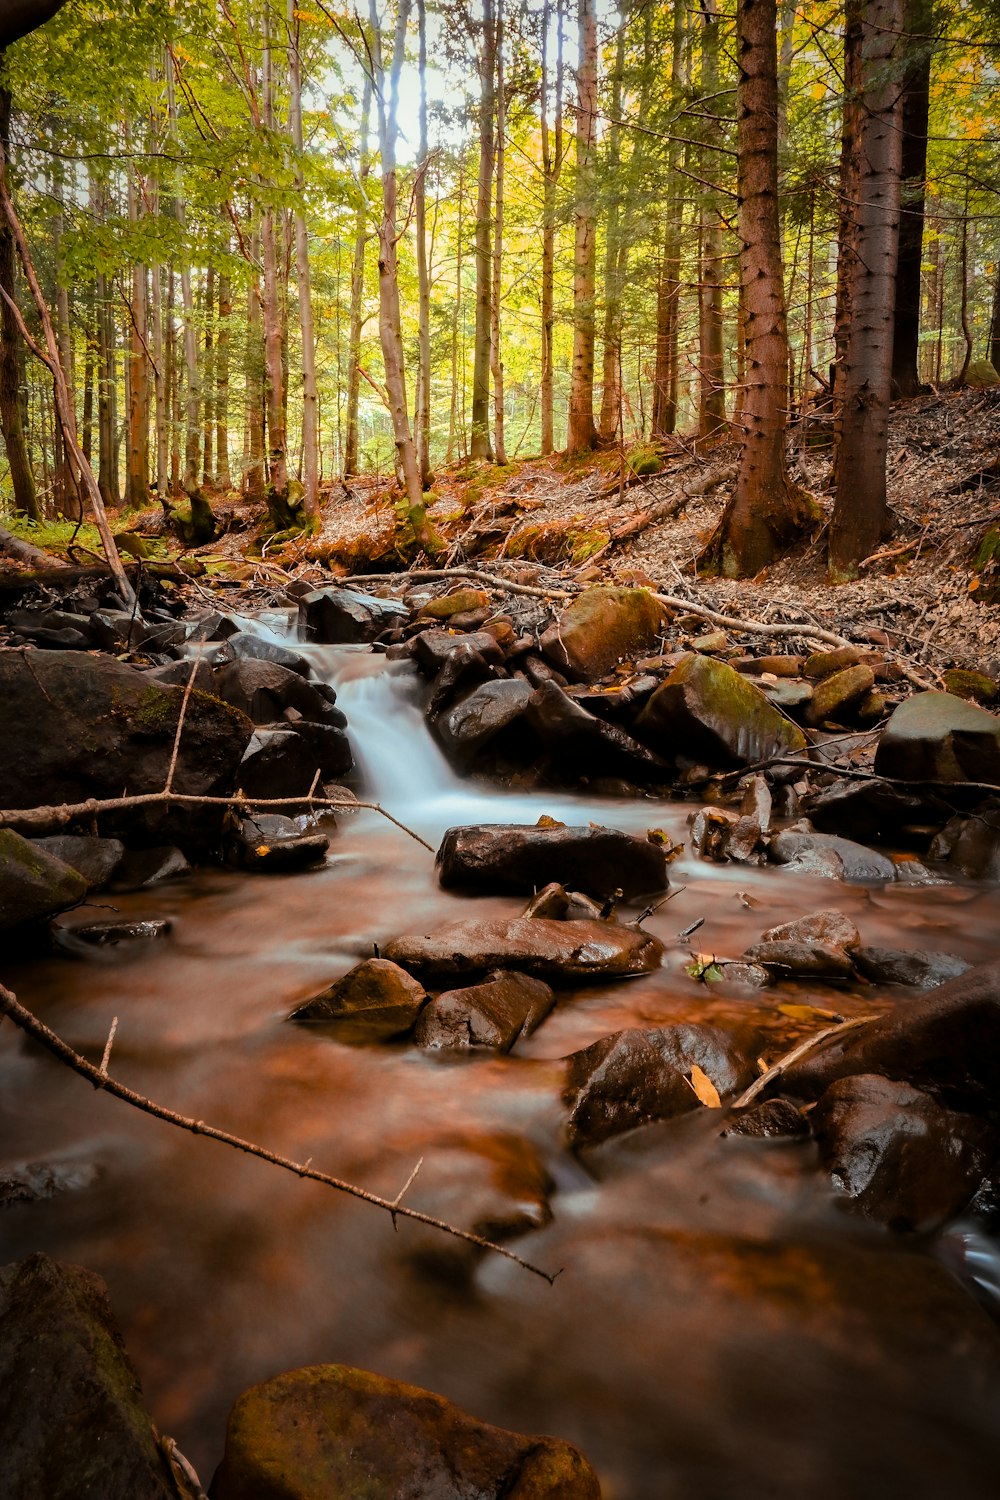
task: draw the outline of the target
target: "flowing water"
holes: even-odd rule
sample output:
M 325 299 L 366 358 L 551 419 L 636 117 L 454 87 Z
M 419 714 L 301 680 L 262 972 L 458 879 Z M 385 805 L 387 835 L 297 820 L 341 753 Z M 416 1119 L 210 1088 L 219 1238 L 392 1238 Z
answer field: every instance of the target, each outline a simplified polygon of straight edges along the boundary
M 519 901 L 442 893 L 426 849 L 369 810 L 338 816 L 326 865 L 308 874 L 262 877 L 209 869 L 145 893 L 96 897 L 84 917 L 169 915 L 175 925 L 168 939 L 8 967 L 5 981 L 73 1046 L 98 1060 L 113 1016 L 120 1017 L 112 1073 L 161 1103 L 391 1197 L 423 1159 L 409 1202 L 463 1223 L 474 1204 L 530 1205 L 547 1176 L 552 1222 L 511 1246 L 558 1277 L 553 1286 L 497 1256 L 482 1257 L 350 1198 L 149 1119 L 92 1090 L 5 1024 L 0 1030 L 0 1173 L 34 1162 L 55 1165 L 68 1190 L 0 1216 L 0 1260 L 41 1249 L 103 1275 L 154 1416 L 208 1479 L 221 1453 L 226 1413 L 241 1389 L 296 1365 L 341 1361 L 432 1388 L 490 1422 L 576 1441 L 599 1470 L 606 1500 L 728 1500 L 732 1497 L 989 1496 L 996 1494 L 997 1330 L 970 1290 L 996 1297 L 997 1252 L 982 1232 L 961 1225 L 938 1246 L 907 1245 L 844 1215 L 823 1189 L 809 1147 L 720 1140 L 719 1116 L 707 1108 L 576 1157 L 562 1145 L 559 1059 L 613 1030 L 691 1018 L 765 1029 L 777 997 L 696 985 L 683 971 L 689 950 L 675 935 L 702 917 L 695 948 L 732 957 L 773 923 L 835 904 L 856 918 L 866 943 L 946 949 L 977 962 L 996 955 L 996 888 L 839 887 L 779 871 L 707 866 L 684 855 L 670 871 L 675 894 L 645 925 L 669 946 L 663 971 L 639 980 L 561 994 L 555 1012 L 511 1058 L 439 1056 L 402 1044 L 358 1046 L 285 1020 L 290 1010 L 394 935 L 458 917 L 514 913 Z M 457 780 L 426 733 L 410 668 L 355 649 L 306 648 L 347 713 L 362 789 L 434 845 L 448 825 L 482 821 L 533 822 L 542 814 L 685 837 L 688 807 L 497 792 Z M 889 998 L 861 988 L 832 996 L 840 1014 L 859 1014 Z M 832 992 L 788 987 L 787 997 L 830 1006 Z

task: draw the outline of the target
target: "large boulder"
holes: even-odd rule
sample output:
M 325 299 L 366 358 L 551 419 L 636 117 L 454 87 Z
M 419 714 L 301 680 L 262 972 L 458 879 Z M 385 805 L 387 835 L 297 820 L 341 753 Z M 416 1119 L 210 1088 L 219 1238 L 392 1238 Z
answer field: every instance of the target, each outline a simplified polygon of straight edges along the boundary
M 794 1099 L 815 1099 L 839 1078 L 874 1072 L 933 1094 L 949 1108 L 984 1113 L 994 1110 L 1000 1093 L 1000 960 L 974 968 L 943 985 L 909 1000 L 894 1012 L 837 1035 L 787 1067 L 782 1077 L 782 1091 Z
M 901 1230 L 930 1232 L 955 1215 L 972 1197 L 990 1164 L 996 1132 L 980 1118 L 947 1110 L 923 1091 L 867 1073 L 835 1081 L 825 1092 L 810 1115 L 822 1162 L 834 1183 L 864 1214 Z
M 300 674 L 275 661 L 253 658 L 239 658 L 214 670 L 214 693 L 252 719 L 255 724 L 271 723 L 285 716 L 287 710 L 293 710 L 302 720 L 344 727 L 344 717 L 313 684 L 305 681 Z
M 1000 782 L 1000 718 L 975 704 L 947 693 L 930 691 L 915 694 L 896 708 L 883 732 L 876 752 L 875 769 L 880 776 L 917 781 L 970 781 L 994 784 Z
M 600 1500 L 600 1484 L 585 1458 L 569 1444 L 547 1437 L 525 1437 L 480 1422 L 436 1394 L 371 1373 L 335 1364 L 294 1370 L 243 1393 L 229 1417 L 224 1457 L 212 1483 L 213 1500 L 431 1500 L 570 1500 Z
M 982 803 L 968 816 L 957 814 L 939 831 L 930 845 L 929 857 L 948 866 L 950 871 L 977 880 L 1000 881 L 1000 799 L 993 797 Z
M 791 871 L 805 875 L 817 875 L 859 883 L 887 882 L 894 879 L 895 868 L 891 860 L 879 852 L 835 835 L 801 831 L 797 829 L 786 829 L 772 836 L 769 849 L 771 859 Z
M 329 588 L 310 591 L 299 599 L 297 625 L 299 640 L 322 644 L 359 644 L 372 641 L 396 620 L 401 620 L 407 613 L 406 607 L 397 601 L 377 598 L 349 588 Z
M 121 841 L 92 835 L 68 835 L 64 834 L 40 838 L 34 841 L 35 846 L 74 868 L 85 878 L 90 889 L 96 889 L 108 884 L 124 857 L 125 849 Z
M 380 1038 L 404 1034 L 411 1029 L 427 1000 L 423 986 L 396 963 L 380 958 L 370 958 L 358 964 L 328 988 L 297 1007 L 289 1018 L 301 1021 L 346 1023 L 346 1030 Z
M 638 929 L 603 921 L 564 921 L 523 917 L 512 919 L 455 922 L 428 934 L 401 935 L 385 946 L 385 956 L 420 978 L 447 981 L 481 976 L 493 970 L 512 968 L 559 983 L 574 984 L 589 980 L 625 978 L 654 971 L 660 967 L 664 950 L 658 940 Z
M 436 858 L 442 887 L 528 894 L 552 882 L 570 886 L 596 897 L 608 897 L 619 889 L 625 898 L 666 890 L 668 884 L 666 855 L 662 846 L 618 830 L 597 826 L 569 826 L 557 825 L 487 825 L 455 827 L 446 832 Z
M 194 1494 L 171 1464 L 143 1402 L 140 1385 L 129 1361 L 101 1279 L 83 1268 L 59 1265 L 41 1253 L 0 1269 L 0 1484 L 5 1500 L 173 1500 Z
M 89 889 L 88 881 L 79 871 L 37 844 L 29 841 L 10 829 L 4 828 L 0 830 L 0 931 L 6 931 L 49 916 L 81 901 Z
M 557 768 L 576 777 L 621 776 L 641 783 L 662 782 L 669 777 L 669 767 L 662 757 L 640 743 L 621 727 L 598 718 L 572 699 L 554 680 L 540 683 L 530 701 L 526 717 L 542 744 L 553 752 Z
M 486 1048 L 501 1052 L 508 1052 L 519 1038 L 530 1035 L 550 1011 L 554 1002 L 553 991 L 542 980 L 512 971 L 499 971 L 489 975 L 482 984 L 444 992 L 431 1001 L 420 1014 L 414 1033 L 416 1045 L 431 1049 L 455 1049 Z
M 715 658 L 689 653 L 681 660 L 649 700 L 636 720 L 636 734 L 659 753 L 677 761 L 734 767 L 763 761 L 771 756 L 797 754 L 806 748 L 805 734 L 774 707 L 763 693 L 733 668 Z
M 542 649 L 548 660 L 561 671 L 585 680 L 599 678 L 612 670 L 621 659 L 648 652 L 656 644 L 663 622 L 664 608 L 647 589 L 600 586 L 587 590 L 571 602 L 542 636 Z
M 838 781 L 820 789 L 802 804 L 814 828 L 821 832 L 840 835 L 863 843 L 885 842 L 894 846 L 925 847 L 929 834 L 941 828 L 951 816 L 950 806 L 932 793 L 901 788 L 883 779 L 867 782 Z
M 532 696 L 531 685 L 521 677 L 484 682 L 439 717 L 435 726 L 438 737 L 449 756 L 460 764 L 469 762 L 507 727 L 521 718 Z
M 107 657 L 35 650 L 0 652 L 0 720 L 4 727 L 4 752 L 0 765 L 0 806 L 8 809 L 66 803 L 162 790 L 166 781 L 184 690 L 156 682 L 147 673 Z M 225 794 L 235 789 L 237 770 L 253 730 L 248 718 L 230 705 L 196 690 L 189 698 L 174 776 L 174 790 L 187 795 Z M 146 821 L 169 819 L 162 810 L 144 815 Z

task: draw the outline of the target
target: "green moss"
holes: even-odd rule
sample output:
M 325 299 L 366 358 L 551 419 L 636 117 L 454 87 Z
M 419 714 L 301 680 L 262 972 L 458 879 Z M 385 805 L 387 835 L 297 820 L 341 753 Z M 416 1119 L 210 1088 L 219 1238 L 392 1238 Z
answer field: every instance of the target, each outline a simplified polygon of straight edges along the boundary
M 634 474 L 640 477 L 653 475 L 662 471 L 663 464 L 659 454 L 650 445 L 640 445 L 633 449 L 627 456 L 627 464 Z

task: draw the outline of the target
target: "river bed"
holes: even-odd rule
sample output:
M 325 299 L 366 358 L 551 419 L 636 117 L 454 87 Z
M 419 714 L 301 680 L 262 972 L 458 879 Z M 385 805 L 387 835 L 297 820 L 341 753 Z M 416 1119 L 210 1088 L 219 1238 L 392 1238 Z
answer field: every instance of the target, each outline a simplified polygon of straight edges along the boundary
M 245 1387 L 296 1365 L 340 1361 L 431 1388 L 500 1426 L 564 1437 L 580 1445 L 600 1473 L 605 1500 L 727 1500 L 733 1497 L 995 1495 L 998 1388 L 997 1328 L 972 1293 L 972 1270 L 991 1280 L 995 1252 L 977 1230 L 961 1225 L 931 1245 L 905 1243 L 844 1213 L 816 1172 L 811 1146 L 720 1139 L 720 1113 L 707 1108 L 576 1156 L 563 1146 L 559 1058 L 615 1030 L 695 1018 L 767 1031 L 778 998 L 813 1001 L 848 1016 L 903 1002 L 897 992 L 788 985 L 766 994 L 696 984 L 683 969 L 691 950 L 734 958 L 772 924 L 833 905 L 853 916 L 868 944 L 950 950 L 975 963 L 996 956 L 1000 895 L 995 887 L 850 887 L 770 869 L 709 866 L 686 853 L 670 868 L 675 895 L 644 923 L 669 948 L 663 970 L 644 979 L 561 994 L 555 1011 L 513 1057 L 441 1057 L 405 1044 L 358 1046 L 286 1020 L 289 1011 L 393 936 L 466 915 L 514 914 L 524 904 L 514 898 L 458 896 L 439 890 L 428 850 L 370 810 L 338 815 L 326 866 L 306 874 L 262 877 L 209 869 L 145 892 L 99 897 L 67 922 L 105 914 L 171 917 L 169 938 L 8 966 L 4 981 L 71 1045 L 98 1061 L 113 1017 L 120 1018 L 110 1071 L 156 1101 L 391 1198 L 423 1159 L 407 1201 L 449 1219 L 479 1187 L 498 1151 L 541 1163 L 550 1180 L 551 1224 L 512 1243 L 520 1255 L 559 1276 L 553 1285 L 498 1256 L 481 1256 L 360 1202 L 150 1119 L 96 1092 L 6 1025 L 0 1028 L 0 1170 L 55 1162 L 71 1188 L 0 1216 L 3 1263 L 39 1249 L 102 1274 L 154 1416 L 208 1481 L 221 1454 L 227 1410 Z M 435 847 L 446 826 L 479 821 L 533 822 L 542 814 L 685 838 L 689 806 L 491 792 L 456 781 L 426 734 L 403 668 L 328 648 L 315 667 L 336 682 L 369 791 Z M 702 917 L 691 943 L 676 936 Z

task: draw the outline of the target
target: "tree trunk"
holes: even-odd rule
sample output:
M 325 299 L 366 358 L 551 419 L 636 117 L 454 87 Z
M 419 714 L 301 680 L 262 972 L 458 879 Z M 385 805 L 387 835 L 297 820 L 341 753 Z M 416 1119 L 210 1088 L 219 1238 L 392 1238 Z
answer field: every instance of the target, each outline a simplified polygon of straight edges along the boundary
M 302 353 L 302 386 L 303 398 L 301 467 L 303 488 L 303 510 L 308 524 L 316 529 L 319 518 L 319 470 L 318 399 L 315 340 L 307 227 L 304 213 L 298 207 L 294 214 L 295 254 Z M 299 33 L 294 0 L 287 0 L 287 29 L 290 40 L 289 55 L 290 81 L 290 122 L 293 145 L 297 154 L 296 184 L 299 204 L 304 197 L 301 57 L 299 47 Z
M 905 0 L 906 49 L 909 57 L 903 81 L 902 116 L 901 205 L 892 356 L 892 383 L 895 396 L 911 397 L 922 388 L 918 365 L 921 303 L 921 281 L 932 44 L 929 39 L 933 8 L 931 0 Z
M 622 245 L 621 138 L 622 86 L 625 55 L 625 27 L 618 28 L 612 88 L 611 117 L 608 129 L 608 204 L 606 218 L 604 273 L 603 381 L 599 429 L 601 440 L 613 444 L 619 419 L 619 376 L 621 360 L 621 282 L 620 273 Z
M 813 521 L 812 508 L 787 478 L 784 450 L 787 393 L 788 347 L 777 194 L 777 81 L 776 0 L 739 0 L 737 11 L 737 54 L 739 61 L 737 96 L 738 146 L 738 223 L 741 273 L 747 328 L 747 380 L 744 394 L 740 465 L 735 490 L 700 561 L 701 570 L 733 577 L 752 576 L 768 564 Z
M 16 301 L 16 266 L 14 238 L 9 225 L 0 218 L 0 290 L 4 294 L 0 308 L 0 424 L 9 466 L 15 511 L 38 522 L 41 516 L 22 418 L 20 335 L 13 311 L 7 300 Z M 12 101 L 10 91 L 3 79 L 4 57 L 0 51 L 0 146 L 5 156 L 8 152 Z
M 202 369 L 203 398 L 202 419 L 202 484 L 211 486 L 214 481 L 214 465 L 213 460 L 215 420 L 214 397 L 215 374 L 214 357 L 215 272 L 213 264 L 208 264 L 204 285 L 203 319 L 204 323 L 204 357 Z
M 556 194 L 563 161 L 563 85 L 564 77 L 562 0 L 557 0 L 557 48 L 555 78 L 554 120 L 551 136 L 548 115 L 548 44 L 550 0 L 545 0 L 542 18 L 542 71 L 540 121 L 543 170 L 543 209 L 541 287 L 541 328 L 542 336 L 540 392 L 541 450 L 543 456 L 552 453 L 554 446 L 554 389 L 553 366 L 554 282 L 556 224 Z
M 131 271 L 131 302 L 127 310 L 129 318 L 129 339 L 128 438 L 126 462 L 126 501 L 129 506 L 140 509 L 149 503 L 149 388 L 147 342 L 148 332 L 146 267 L 134 260 Z M 139 202 L 144 184 L 136 181 L 136 171 L 130 167 L 127 172 L 127 206 L 130 225 L 137 225 L 139 218 Z
M 504 63 L 503 59 L 504 33 L 503 0 L 497 0 L 496 33 L 496 101 L 495 206 L 492 267 L 490 359 L 494 392 L 494 454 L 497 465 L 507 464 L 504 428 L 504 386 L 501 344 L 501 282 L 503 239 L 505 153 L 504 133 L 506 125 Z
M 898 81 L 889 75 L 902 24 L 902 0 L 848 0 L 844 55 L 857 59 L 845 71 L 860 78 L 860 109 L 845 109 L 845 156 L 856 157 L 857 167 L 848 169 L 847 180 L 852 197 L 844 194 L 851 225 L 840 250 L 848 256 L 842 280 L 846 302 L 839 408 L 835 415 L 836 493 L 829 537 L 829 570 L 834 580 L 855 576 L 858 564 L 877 547 L 886 526 L 886 446 L 891 387 L 894 301 L 899 221 L 901 142 Z
M 82 429 L 81 446 L 88 463 L 91 463 L 93 446 L 94 386 L 94 377 L 97 348 L 93 296 L 88 294 L 85 304 L 85 329 L 84 382 L 82 406 Z
M 227 491 L 233 486 L 229 455 L 229 420 L 230 324 L 232 313 L 232 295 L 229 275 L 220 272 L 218 284 L 218 315 L 216 349 L 216 394 L 215 405 L 216 427 L 216 481 L 220 490 Z
M 370 171 L 369 150 L 369 126 L 372 92 L 371 81 L 366 75 L 362 103 L 358 176 L 360 195 L 355 221 L 348 338 L 348 365 L 346 431 L 343 473 L 346 479 L 359 471 L 358 446 L 358 416 L 360 385 L 360 362 L 366 245 L 368 240 L 367 219 L 368 202 L 365 193 L 365 185 Z
M 987 352 L 987 357 L 995 370 L 1000 375 L 1000 257 L 998 257 L 994 283 L 992 311 Z
M 489 416 L 489 382 L 491 339 L 491 312 L 492 256 L 491 241 L 492 191 L 494 164 L 494 139 L 496 48 L 496 23 L 493 0 L 483 0 L 482 44 L 478 60 L 480 85 L 479 136 L 479 169 L 475 232 L 476 292 L 473 374 L 472 424 L 470 454 L 473 459 L 492 459 Z
M 264 475 L 265 423 L 263 324 L 260 278 L 256 271 L 252 270 L 248 293 L 245 383 L 245 459 L 244 492 L 248 498 L 263 500 L 265 492 Z M 255 229 L 250 236 L 250 253 L 252 266 L 259 262 L 261 253 L 260 234 Z
M 288 482 L 284 386 L 283 334 L 279 276 L 278 214 L 269 204 L 262 213 L 261 234 L 263 269 L 263 320 L 267 437 L 267 505 L 277 530 L 287 510 Z M 265 18 L 262 89 L 263 93 L 263 118 L 265 130 L 273 134 L 275 127 L 274 91 L 274 63 L 267 23 Z
M 428 165 L 426 14 L 425 0 L 417 0 L 419 48 L 419 80 L 420 88 L 418 161 L 414 191 L 414 209 L 418 282 L 418 363 L 416 388 L 415 428 L 418 464 L 423 488 L 428 488 L 433 480 L 430 464 L 430 401 L 431 379 L 430 312 L 430 295 L 427 254 L 426 200 L 426 180 Z
M 115 323 L 109 303 L 107 281 L 102 273 L 97 278 L 99 364 L 98 369 L 98 449 L 99 459 L 98 482 L 101 495 L 106 507 L 117 507 L 120 503 L 118 472 L 116 455 L 117 398 Z
M 456 198 L 456 269 L 455 294 L 451 312 L 451 393 L 449 405 L 449 422 L 446 455 L 446 465 L 453 463 L 458 422 L 459 374 L 459 332 L 462 304 L 463 279 L 464 177 L 462 162 L 459 158 Z
M 593 157 L 595 148 L 597 109 L 597 44 L 595 0 L 578 0 L 579 40 L 578 99 L 577 103 L 574 268 L 573 285 L 574 331 L 567 450 L 571 455 L 593 449 L 597 436 L 593 413 L 596 264 L 596 213 Z
M 713 190 L 703 187 L 700 214 L 701 256 L 699 294 L 699 433 L 702 438 L 712 438 L 725 426 L 724 343 L 722 284 L 722 238 L 717 196 Z M 702 0 L 703 19 L 701 79 L 702 108 L 709 114 L 715 113 L 719 81 L 720 24 L 716 0 Z M 716 154 L 710 150 L 701 150 L 701 176 L 712 181 L 718 171 Z M 722 126 L 719 121 L 709 121 L 705 138 L 710 142 Z

